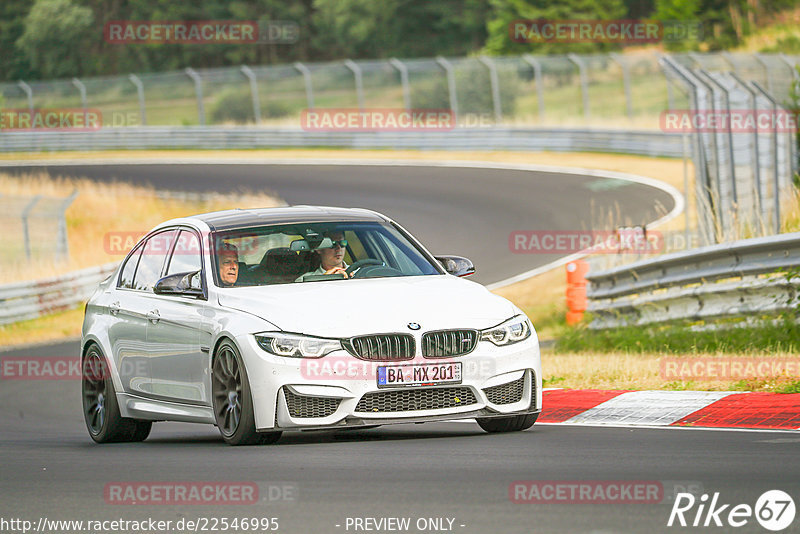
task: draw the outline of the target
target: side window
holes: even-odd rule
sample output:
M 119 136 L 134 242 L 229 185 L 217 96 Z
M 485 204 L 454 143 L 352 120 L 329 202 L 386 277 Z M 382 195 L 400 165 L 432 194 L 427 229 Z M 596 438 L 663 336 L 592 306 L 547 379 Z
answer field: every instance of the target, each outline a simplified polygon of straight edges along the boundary
M 128 258 L 123 268 L 117 287 L 129 289 L 133 288 L 133 280 L 135 272 L 141 256 L 143 247 L 139 246 Z
M 150 291 L 161 276 L 161 272 L 168 254 L 177 234 L 177 230 L 170 230 L 153 235 L 150 237 L 144 247 L 134 279 L 133 289 L 144 291 Z
M 175 247 L 171 257 L 166 275 L 195 271 L 199 271 L 202 267 L 200 251 L 200 241 L 198 237 L 194 232 L 187 230 L 181 230 Z

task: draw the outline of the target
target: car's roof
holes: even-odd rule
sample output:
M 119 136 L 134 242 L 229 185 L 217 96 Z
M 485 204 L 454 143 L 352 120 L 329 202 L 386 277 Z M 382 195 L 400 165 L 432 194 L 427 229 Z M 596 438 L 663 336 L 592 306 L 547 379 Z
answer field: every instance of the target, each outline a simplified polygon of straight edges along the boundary
M 316 206 L 286 206 L 274 208 L 236 209 L 194 215 L 188 218 L 198 219 L 206 223 L 212 231 L 254 227 L 272 224 L 304 222 L 322 222 L 385 221 L 390 220 L 375 211 L 359 208 L 347 208 Z

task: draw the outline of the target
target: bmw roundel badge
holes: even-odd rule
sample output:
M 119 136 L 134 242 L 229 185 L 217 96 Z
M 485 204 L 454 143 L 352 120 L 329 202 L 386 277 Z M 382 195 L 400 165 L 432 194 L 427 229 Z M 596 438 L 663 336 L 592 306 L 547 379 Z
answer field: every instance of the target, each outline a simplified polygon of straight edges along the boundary
M 415 331 L 420 329 L 422 327 L 417 323 L 412 322 L 407 324 L 408 328 Z

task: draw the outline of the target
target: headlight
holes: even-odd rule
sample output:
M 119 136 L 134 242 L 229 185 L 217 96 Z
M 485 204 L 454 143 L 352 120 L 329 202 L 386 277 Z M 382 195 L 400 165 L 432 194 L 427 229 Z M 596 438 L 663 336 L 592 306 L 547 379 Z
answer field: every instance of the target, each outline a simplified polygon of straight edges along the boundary
M 256 334 L 255 337 L 258 344 L 262 349 L 272 354 L 285 357 L 304 358 L 319 358 L 324 356 L 333 351 L 343 349 L 340 340 L 311 337 L 293 334 L 275 333 L 271 333 Z
M 481 335 L 480 339 L 483 341 L 489 341 L 498 346 L 504 346 L 513 344 L 524 340 L 531 336 L 532 326 L 527 317 L 520 315 L 508 320 L 497 326 L 481 331 Z

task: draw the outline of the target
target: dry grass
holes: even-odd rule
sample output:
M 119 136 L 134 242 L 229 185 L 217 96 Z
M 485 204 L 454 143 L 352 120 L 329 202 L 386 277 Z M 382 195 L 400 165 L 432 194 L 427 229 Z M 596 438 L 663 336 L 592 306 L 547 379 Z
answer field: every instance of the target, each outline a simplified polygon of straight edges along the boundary
M 606 353 L 554 353 L 547 350 L 542 350 L 542 370 L 545 386 L 581 389 L 682 390 L 725 391 L 736 390 L 759 391 L 780 391 L 790 387 L 797 382 L 797 377 L 784 376 L 764 379 L 740 380 L 706 380 L 684 381 L 674 380 L 662 373 L 662 359 L 667 358 L 674 361 L 677 357 L 651 353 L 637 354 L 616 352 Z M 767 354 L 744 354 L 737 357 L 762 357 L 772 359 L 783 358 L 797 362 L 797 354 L 779 352 Z M 691 354 L 691 360 L 727 356 L 722 354 Z
M 34 343 L 42 343 L 60 341 L 80 337 L 83 319 L 83 306 L 74 309 L 55 313 L 38 319 L 5 325 L 0 325 L 0 347 L 10 347 Z
M 158 195 L 155 189 L 120 183 L 102 184 L 83 178 L 51 178 L 46 172 L 15 177 L 0 173 L 0 195 L 40 195 L 65 198 L 75 189 L 80 193 L 66 212 L 67 227 L 70 255 L 68 260 L 56 261 L 47 254 L 28 262 L 19 248 L 1 259 L 0 283 L 27 280 L 56 275 L 73 270 L 118 261 L 124 257 L 124 251 L 109 247 L 109 235 L 144 234 L 157 224 L 166 220 L 192 214 L 231 208 L 266 207 L 283 204 L 277 198 L 264 194 L 216 195 L 201 199 L 190 200 L 165 198 Z M 53 223 L 52 234 L 57 230 Z
M 784 199 L 781 208 L 782 218 L 782 232 L 795 232 L 800 231 L 800 189 L 795 189 L 792 195 Z

